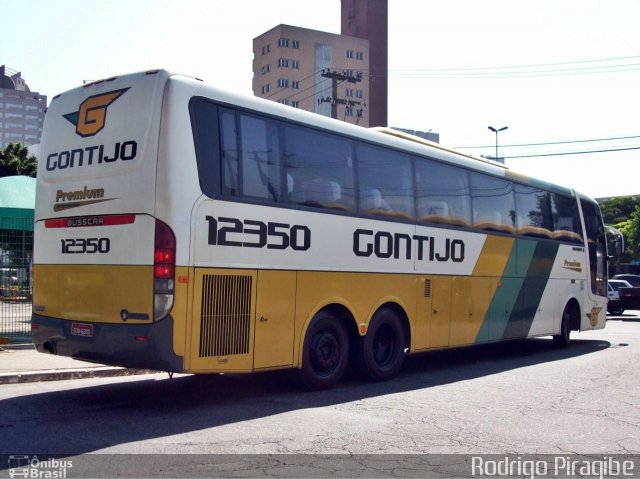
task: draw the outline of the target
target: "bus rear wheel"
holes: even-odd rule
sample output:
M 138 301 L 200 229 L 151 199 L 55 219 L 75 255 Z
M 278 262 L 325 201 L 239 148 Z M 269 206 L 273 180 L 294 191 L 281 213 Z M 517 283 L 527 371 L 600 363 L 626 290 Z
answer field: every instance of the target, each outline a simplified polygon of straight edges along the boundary
M 405 337 L 403 328 L 397 314 L 390 309 L 384 308 L 375 313 L 368 327 L 367 334 L 359 339 L 354 355 L 355 368 L 360 375 L 374 381 L 383 381 L 391 379 L 397 375 L 403 363 L 405 354 Z
M 312 320 L 306 333 L 303 348 L 302 366 L 299 372 L 304 386 L 312 390 L 332 388 L 341 380 L 348 363 L 349 351 L 349 342 L 347 330 L 339 318 L 328 312 L 319 312 Z

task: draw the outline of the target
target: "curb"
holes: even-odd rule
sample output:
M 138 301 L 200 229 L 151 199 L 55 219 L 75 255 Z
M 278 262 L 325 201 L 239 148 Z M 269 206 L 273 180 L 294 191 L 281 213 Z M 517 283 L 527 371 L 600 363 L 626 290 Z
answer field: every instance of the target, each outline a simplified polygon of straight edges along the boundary
M 51 370 L 29 371 L 0 373 L 0 384 L 16 384 L 34 382 L 95 378 L 126 376 L 149 374 L 157 373 L 158 371 L 143 369 L 134 369 L 114 367 L 95 367 L 93 368 L 65 369 L 59 370 Z

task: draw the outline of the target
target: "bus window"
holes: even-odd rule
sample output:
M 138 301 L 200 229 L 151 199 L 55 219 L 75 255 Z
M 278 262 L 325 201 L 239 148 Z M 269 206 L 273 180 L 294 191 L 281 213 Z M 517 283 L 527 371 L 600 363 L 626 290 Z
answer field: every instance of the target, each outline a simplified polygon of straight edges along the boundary
M 476 228 L 496 231 L 509 232 L 514 232 L 515 224 L 515 207 L 513 191 L 513 184 L 506 180 L 474 172 L 470 174 L 473 212 L 473 224 Z
M 411 161 L 409 156 L 392 150 L 386 150 L 365 145 L 358 145 L 358 171 L 360 210 L 365 213 L 378 215 L 393 216 L 408 219 L 414 219 L 414 203 Z
M 340 137 L 308 129 L 291 126 L 285 127 L 285 169 L 289 199 L 290 203 L 347 211 L 354 210 L 354 182 L 352 142 Z
M 240 114 L 240 123 L 241 152 L 242 162 L 242 196 L 247 197 L 258 198 L 275 202 L 282 201 L 282 190 L 281 171 L 279 163 L 280 155 L 279 151 L 277 126 L 274 121 L 245 114 Z
M 555 193 L 551 193 L 551 208 L 553 224 L 553 237 L 561 241 L 565 241 L 583 243 L 581 223 L 579 216 L 576 199 L 571 197 L 566 196 Z
M 219 121 L 220 125 L 222 174 L 223 178 L 222 187 L 223 194 L 228 195 L 235 196 L 239 195 L 239 159 L 237 141 L 236 116 L 234 111 L 221 109 Z
M 428 161 L 416 159 L 415 164 L 417 196 L 417 216 L 420 221 L 448 224 L 462 226 L 471 226 L 470 190 L 467 171 L 463 169 Z
M 195 98 L 190 105 L 190 109 L 192 126 L 200 186 L 203 193 L 212 198 L 220 193 L 220 152 L 218 118 L 218 108 L 215 104 L 200 98 Z
M 592 293 L 599 296 L 607 297 L 607 257 L 605 232 L 601 215 L 598 205 L 586 200 L 581 200 L 581 204 L 583 213 L 587 238 L 588 253 L 590 270 L 591 288 Z
M 552 223 L 550 206 L 549 193 L 543 191 L 536 188 L 516 183 L 515 187 L 516 209 L 516 225 L 518 234 L 550 238 L 552 235 Z

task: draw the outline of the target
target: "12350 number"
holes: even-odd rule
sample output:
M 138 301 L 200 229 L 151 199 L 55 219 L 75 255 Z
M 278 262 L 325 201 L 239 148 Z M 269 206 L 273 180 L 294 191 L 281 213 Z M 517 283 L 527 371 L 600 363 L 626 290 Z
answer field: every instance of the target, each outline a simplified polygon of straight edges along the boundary
M 109 238 L 77 238 L 73 239 L 61 239 L 62 254 L 83 254 L 106 253 L 110 252 L 110 242 Z
M 252 248 L 263 248 L 284 250 L 288 248 L 298 251 L 305 251 L 309 249 L 311 244 L 311 230 L 305 225 L 292 225 L 284 223 L 266 222 L 246 219 L 242 221 L 236 218 L 222 217 L 215 218 L 210 216 L 205 216 L 209 226 L 208 237 L 208 244 L 213 245 Z

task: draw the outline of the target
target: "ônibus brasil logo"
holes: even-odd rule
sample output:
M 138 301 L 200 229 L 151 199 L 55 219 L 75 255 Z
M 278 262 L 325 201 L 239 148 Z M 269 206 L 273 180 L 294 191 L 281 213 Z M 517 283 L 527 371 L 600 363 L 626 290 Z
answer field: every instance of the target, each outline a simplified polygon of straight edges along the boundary
M 106 121 L 107 108 L 126 92 L 129 88 L 122 89 L 92 96 L 84 100 L 80 105 L 78 111 L 63 115 L 63 117 L 76 127 L 76 134 L 82 137 L 87 137 L 94 136 L 104 128 Z

